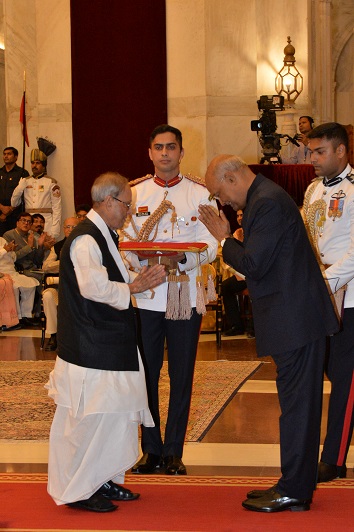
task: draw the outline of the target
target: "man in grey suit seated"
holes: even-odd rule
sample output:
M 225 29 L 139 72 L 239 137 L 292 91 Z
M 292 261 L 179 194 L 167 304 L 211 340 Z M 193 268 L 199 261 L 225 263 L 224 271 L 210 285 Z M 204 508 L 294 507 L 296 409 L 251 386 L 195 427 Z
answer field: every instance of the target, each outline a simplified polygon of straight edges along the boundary
M 45 249 L 44 244 L 46 237 L 45 231 L 36 239 L 31 227 L 33 222 L 32 216 L 28 212 L 23 212 L 19 214 L 16 224 L 16 228 L 8 231 L 2 235 L 7 242 L 13 242 L 16 246 L 16 260 L 15 264 L 16 270 L 30 277 L 34 277 L 37 281 L 41 282 L 42 274 L 35 271 L 41 267 L 43 262 Z M 23 325 L 32 326 L 38 325 L 40 321 L 26 317 L 23 320 Z

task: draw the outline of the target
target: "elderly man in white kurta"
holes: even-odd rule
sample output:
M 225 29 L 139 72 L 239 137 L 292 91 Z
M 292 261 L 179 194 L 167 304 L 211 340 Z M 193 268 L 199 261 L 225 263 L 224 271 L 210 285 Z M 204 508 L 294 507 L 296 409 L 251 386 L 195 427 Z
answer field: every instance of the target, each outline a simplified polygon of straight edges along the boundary
M 60 188 L 55 179 L 46 175 L 47 156 L 39 149 L 34 149 L 31 153 L 31 164 L 33 175 L 29 177 L 22 178 L 13 193 L 11 200 L 11 206 L 16 207 L 20 205 L 23 194 L 25 205 L 25 211 L 31 214 L 38 213 L 42 214 L 45 219 L 45 226 L 47 234 L 52 236 L 54 239 L 58 239 L 61 227 L 61 195 Z
M 131 191 L 125 178 L 116 173 L 106 173 L 96 179 L 92 188 L 93 209 L 88 213 L 87 219 L 76 227 L 67 239 L 61 251 L 58 318 L 58 357 L 47 387 L 57 406 L 51 430 L 48 470 L 48 491 L 58 505 L 67 504 L 71 507 L 96 512 L 110 512 L 118 508 L 111 501 L 135 500 L 138 496 L 117 483 L 123 483 L 125 471 L 133 465 L 138 455 L 138 423 L 151 426 L 153 422 L 148 406 L 144 371 L 137 345 L 134 311 L 131 302 L 131 295 L 147 291 L 146 296 L 151 297 L 151 290 L 165 279 L 164 268 L 159 265 L 130 276 L 123 263 L 118 250 L 118 237 L 115 229 L 121 227 L 130 211 Z

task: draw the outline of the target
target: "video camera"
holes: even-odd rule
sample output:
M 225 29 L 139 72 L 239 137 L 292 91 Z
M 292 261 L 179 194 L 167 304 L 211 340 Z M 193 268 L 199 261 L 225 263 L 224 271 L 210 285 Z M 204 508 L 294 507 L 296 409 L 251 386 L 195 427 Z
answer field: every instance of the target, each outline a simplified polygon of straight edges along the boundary
M 263 95 L 257 102 L 259 111 L 263 112 L 262 113 L 259 119 L 251 121 L 251 130 L 254 131 L 260 132 L 264 135 L 269 135 L 274 134 L 277 128 L 275 111 L 280 111 L 284 109 L 284 96 L 267 96 Z
M 275 132 L 277 128 L 276 117 L 276 111 L 280 111 L 284 110 L 284 97 L 277 95 L 268 96 L 263 94 L 258 101 L 257 99 L 258 108 L 261 114 L 258 120 L 251 120 L 251 130 L 257 132 L 262 149 L 263 155 L 260 162 L 262 164 L 266 163 L 273 164 L 281 163 L 281 158 L 279 154 L 281 148 L 280 141 L 281 138 L 287 138 L 294 144 L 299 146 L 296 140 L 287 135 L 276 134 Z

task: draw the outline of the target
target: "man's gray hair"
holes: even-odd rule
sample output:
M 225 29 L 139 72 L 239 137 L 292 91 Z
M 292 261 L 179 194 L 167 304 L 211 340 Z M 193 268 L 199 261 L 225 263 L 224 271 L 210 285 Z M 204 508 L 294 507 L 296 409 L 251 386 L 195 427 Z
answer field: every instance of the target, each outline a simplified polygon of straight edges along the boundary
M 239 157 L 235 155 L 233 155 L 226 159 L 222 166 L 224 172 L 235 172 L 239 170 L 243 167 L 247 166 L 246 162 L 244 161 Z
M 93 202 L 102 202 L 108 196 L 118 196 L 124 189 L 128 183 L 128 179 L 116 172 L 106 172 L 97 177 L 94 182 L 91 189 L 91 196 Z

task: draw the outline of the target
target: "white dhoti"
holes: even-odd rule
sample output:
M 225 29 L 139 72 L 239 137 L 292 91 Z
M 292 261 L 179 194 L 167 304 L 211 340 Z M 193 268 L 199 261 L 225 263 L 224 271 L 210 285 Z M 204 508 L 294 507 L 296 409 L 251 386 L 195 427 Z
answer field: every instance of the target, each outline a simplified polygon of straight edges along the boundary
M 125 472 L 134 465 L 139 455 L 138 442 L 138 424 L 142 423 L 146 426 L 155 426 L 148 405 L 144 371 L 139 353 L 139 371 L 109 371 L 90 369 L 70 364 L 58 358 L 46 386 L 49 396 L 53 398 L 57 406 L 50 433 L 48 471 L 48 492 L 54 500 L 59 505 L 89 498 L 107 481 L 112 480 L 120 484 L 124 482 Z

